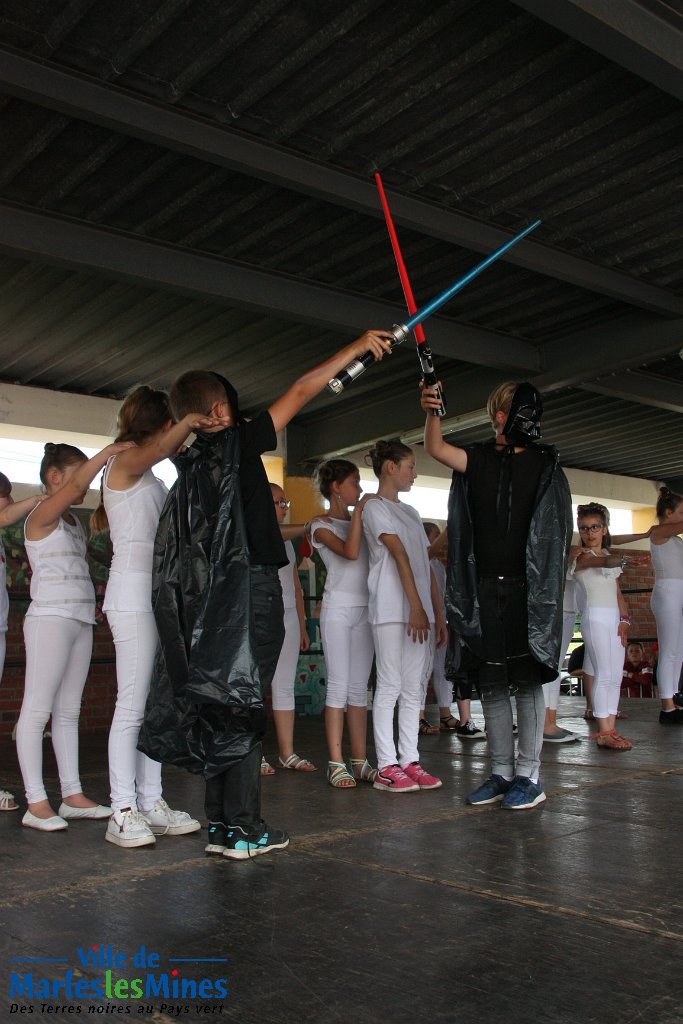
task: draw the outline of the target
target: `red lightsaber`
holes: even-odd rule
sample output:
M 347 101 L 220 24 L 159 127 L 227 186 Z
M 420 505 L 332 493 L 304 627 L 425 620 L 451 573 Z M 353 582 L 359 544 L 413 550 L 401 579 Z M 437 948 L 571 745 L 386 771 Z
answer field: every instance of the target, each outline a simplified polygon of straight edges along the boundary
M 417 308 L 395 229 L 379 172 L 374 174 L 397 267 L 409 314 L 417 313 Z M 447 415 L 442 393 L 439 387 L 431 350 L 427 343 L 422 324 L 417 323 L 414 330 L 418 358 L 421 366 L 424 383 L 433 389 L 440 401 L 439 407 L 432 410 L 433 415 L 441 417 Z

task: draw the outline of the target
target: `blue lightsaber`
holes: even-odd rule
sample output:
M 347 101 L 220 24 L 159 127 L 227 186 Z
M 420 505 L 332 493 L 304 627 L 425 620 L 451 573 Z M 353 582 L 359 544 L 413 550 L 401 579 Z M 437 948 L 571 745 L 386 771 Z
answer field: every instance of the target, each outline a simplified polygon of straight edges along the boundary
M 393 326 L 391 330 L 395 340 L 394 345 L 400 344 L 407 339 L 411 331 L 440 308 L 490 265 L 541 224 L 541 220 L 537 219 L 433 299 L 402 324 Z M 327 388 L 338 395 L 375 360 L 373 353 L 369 351 L 359 358 L 353 361 L 336 377 L 328 382 Z

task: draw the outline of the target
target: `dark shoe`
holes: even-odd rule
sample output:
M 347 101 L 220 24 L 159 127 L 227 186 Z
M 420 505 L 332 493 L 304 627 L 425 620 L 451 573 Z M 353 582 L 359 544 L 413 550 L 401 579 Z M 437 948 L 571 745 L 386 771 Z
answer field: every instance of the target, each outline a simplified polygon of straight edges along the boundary
M 264 825 L 264 830 L 258 838 L 254 837 L 250 838 L 248 834 L 239 826 L 230 826 L 227 832 L 225 848 L 223 852 L 223 856 L 230 859 L 248 859 L 272 851 L 286 848 L 289 844 L 289 836 L 285 831 L 270 829 Z
M 659 723 L 663 725 L 683 725 L 683 708 L 676 708 L 670 711 L 660 711 L 659 718 Z
M 205 853 L 219 855 L 223 855 L 226 849 L 227 829 L 225 825 L 221 822 L 210 822 L 208 829 L 208 841 L 205 847 Z
M 456 730 L 456 734 L 460 739 L 475 740 L 486 740 L 486 732 L 482 729 L 476 726 L 474 722 L 471 720 L 458 726 Z
M 679 707 L 683 707 L 683 693 L 675 693 L 673 697 L 674 703 Z
M 513 781 L 507 781 L 503 777 L 494 774 L 487 779 L 478 789 L 469 794 L 466 798 L 466 803 L 475 806 L 479 806 L 501 801 L 513 785 Z
M 579 741 L 581 736 L 568 730 L 563 729 L 559 729 L 559 731 L 554 733 L 543 733 L 543 743 L 553 743 L 558 744 Z
M 546 800 L 546 796 L 540 783 L 533 783 L 530 778 L 517 775 L 501 803 L 501 807 L 507 809 L 529 809 Z

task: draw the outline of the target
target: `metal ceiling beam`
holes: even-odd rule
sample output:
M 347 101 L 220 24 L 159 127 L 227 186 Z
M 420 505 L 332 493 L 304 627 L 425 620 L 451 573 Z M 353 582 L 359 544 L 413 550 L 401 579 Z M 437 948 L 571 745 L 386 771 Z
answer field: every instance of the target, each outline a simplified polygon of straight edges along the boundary
M 521 8 L 563 32 L 678 99 L 683 101 L 683 46 L 681 33 L 662 17 L 636 0 L 554 0 L 512 0 Z
M 643 405 L 664 409 L 683 414 L 683 383 L 674 380 L 670 381 L 654 374 L 638 371 L 628 371 L 612 374 L 582 385 L 583 390 L 636 402 Z
M 0 251 L 15 257 L 64 266 L 77 271 L 120 279 L 139 285 L 163 289 L 276 317 L 356 334 L 367 327 L 387 327 L 406 318 L 404 307 L 331 288 L 288 275 L 272 272 L 116 230 L 108 229 L 7 203 L 0 203 Z M 429 337 L 434 353 L 486 366 L 504 366 L 526 372 L 538 372 L 540 367 L 538 350 L 528 342 L 438 317 L 430 318 Z
M 225 128 L 211 121 L 145 98 L 121 88 L 41 60 L 33 59 L 8 48 L 0 48 L 0 88 L 13 96 L 169 149 L 377 218 L 382 218 L 374 185 L 362 177 L 310 159 L 279 146 L 269 144 Z M 509 263 L 666 316 L 683 316 L 683 299 L 655 286 L 526 238 L 503 257 Z M 390 191 L 388 196 L 395 221 L 425 235 L 480 252 L 493 252 L 510 237 L 505 232 L 437 205 Z

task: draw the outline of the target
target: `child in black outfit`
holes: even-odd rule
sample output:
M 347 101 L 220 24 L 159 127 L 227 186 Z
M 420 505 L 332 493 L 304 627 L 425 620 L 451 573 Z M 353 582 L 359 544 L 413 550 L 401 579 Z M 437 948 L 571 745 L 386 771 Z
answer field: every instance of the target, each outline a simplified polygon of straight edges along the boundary
M 261 818 L 260 795 L 261 740 L 266 725 L 264 702 L 277 663 L 284 635 L 282 599 L 278 570 L 287 560 L 261 455 L 276 448 L 276 434 L 353 359 L 371 350 L 377 360 L 392 349 L 389 332 L 369 331 L 322 364 L 298 379 L 270 408 L 247 421 L 240 415 L 237 392 L 224 377 L 204 371 L 192 371 L 181 376 L 171 387 L 171 403 L 175 418 L 181 418 L 190 407 L 200 409 L 225 424 L 199 434 L 192 446 L 176 460 L 180 478 L 171 491 L 161 517 L 155 549 L 153 603 L 161 644 L 139 745 L 150 756 L 204 774 L 206 781 L 205 811 L 210 825 L 206 852 L 240 860 L 288 846 L 287 832 L 268 828 Z

